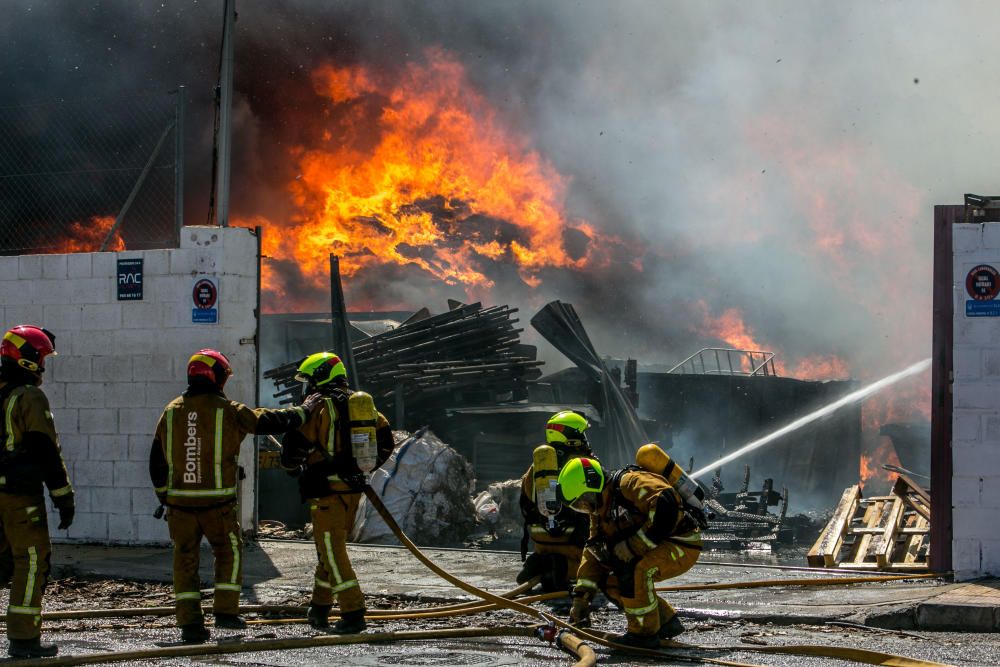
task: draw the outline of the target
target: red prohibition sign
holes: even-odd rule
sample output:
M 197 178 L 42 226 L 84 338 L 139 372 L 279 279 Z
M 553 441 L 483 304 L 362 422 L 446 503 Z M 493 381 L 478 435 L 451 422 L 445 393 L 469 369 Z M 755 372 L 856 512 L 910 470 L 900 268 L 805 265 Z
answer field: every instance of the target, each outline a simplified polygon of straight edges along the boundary
M 217 303 L 218 292 L 214 282 L 208 279 L 201 279 L 195 283 L 193 291 L 193 300 L 196 307 L 200 309 L 210 309 Z

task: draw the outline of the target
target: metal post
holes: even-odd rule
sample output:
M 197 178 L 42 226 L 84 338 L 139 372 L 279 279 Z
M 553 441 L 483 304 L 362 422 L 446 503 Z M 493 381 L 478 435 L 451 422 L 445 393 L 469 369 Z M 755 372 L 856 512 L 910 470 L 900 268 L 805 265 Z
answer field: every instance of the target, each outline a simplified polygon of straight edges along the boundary
M 175 184 L 175 247 L 179 248 L 181 233 L 184 222 L 184 131 L 185 97 L 186 91 L 184 86 L 180 85 L 175 92 L 176 98 L 174 131 L 175 137 L 174 176 Z
M 219 226 L 228 227 L 231 153 L 231 123 L 234 51 L 233 33 L 235 18 L 235 0 L 224 0 L 224 13 L 225 11 L 222 50 L 222 60 L 220 70 L 219 127 L 219 137 L 218 141 L 219 153 L 217 179 L 217 218 Z
M 331 328 L 332 332 L 332 339 L 335 353 L 339 355 L 347 370 L 349 386 L 353 389 L 358 389 L 358 381 L 350 338 L 350 329 L 343 292 L 339 268 L 339 257 L 331 253 L 330 258 Z
M 254 231 L 256 239 L 257 274 L 256 278 L 255 333 L 254 346 L 255 350 L 254 383 L 254 407 L 260 406 L 260 386 L 261 380 L 260 357 L 261 335 L 261 279 L 263 258 L 262 253 L 262 226 L 256 226 Z M 253 521 L 252 531 L 255 535 L 259 526 L 260 486 L 260 468 L 259 463 L 260 445 L 259 438 L 254 438 L 253 464 L 254 468 L 254 494 Z

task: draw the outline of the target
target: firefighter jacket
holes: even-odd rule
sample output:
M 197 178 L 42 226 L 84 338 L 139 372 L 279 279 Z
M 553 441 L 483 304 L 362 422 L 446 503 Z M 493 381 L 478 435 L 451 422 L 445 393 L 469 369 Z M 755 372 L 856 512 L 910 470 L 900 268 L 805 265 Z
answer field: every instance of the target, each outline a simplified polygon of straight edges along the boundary
M 239 471 L 238 460 L 241 443 L 247 434 L 280 434 L 300 426 L 305 420 L 305 411 L 298 407 L 287 409 L 252 409 L 238 402 L 229 400 L 221 391 L 190 389 L 167 405 L 158 422 L 150 453 L 150 477 L 158 497 L 168 506 L 184 508 L 208 508 L 236 500 Z
M 332 494 L 359 493 L 364 482 L 364 476 L 353 455 L 351 444 L 351 432 L 348 408 L 348 399 L 354 392 L 346 387 L 336 387 L 330 391 L 308 417 L 307 422 L 297 429 L 287 433 L 282 442 L 281 464 L 286 470 L 297 471 L 304 467 L 299 478 L 300 493 L 303 500 L 321 498 Z M 377 446 L 376 468 L 386 463 L 394 448 L 394 442 L 389 422 L 381 412 L 377 412 L 375 427 Z
M 553 524 L 540 512 L 536 504 L 534 466 L 532 463 L 521 480 L 520 510 L 524 519 L 525 537 L 529 536 L 537 544 L 573 544 L 582 547 L 587 539 L 589 524 L 588 516 L 563 505 L 555 516 Z M 582 456 L 593 456 L 589 450 L 555 447 L 558 459 L 558 466 L 560 470 L 570 459 Z M 527 541 L 522 539 L 522 557 L 526 554 Z
M 681 496 L 662 476 L 631 466 L 615 472 L 608 477 L 598 510 L 590 515 L 590 527 L 589 536 L 578 575 L 578 581 L 596 581 L 601 579 L 602 570 L 625 571 L 645 554 L 668 541 L 687 548 L 701 550 L 701 541 L 696 522 L 686 514 Z
M 0 380 L 0 470 L 0 493 L 30 496 L 42 495 L 44 484 L 57 506 L 72 504 L 73 492 L 62 455 L 48 399 L 42 390 L 34 385 Z

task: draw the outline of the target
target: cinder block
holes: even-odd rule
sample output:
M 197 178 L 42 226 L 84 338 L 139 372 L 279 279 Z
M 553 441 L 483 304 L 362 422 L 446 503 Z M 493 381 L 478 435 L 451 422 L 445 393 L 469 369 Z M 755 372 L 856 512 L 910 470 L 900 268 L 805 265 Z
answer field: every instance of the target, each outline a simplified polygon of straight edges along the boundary
M 143 461 L 148 462 L 153 439 L 153 434 L 147 435 L 128 435 L 128 460 L 133 461 Z
M 105 396 L 105 403 L 107 407 L 130 408 L 147 407 L 146 394 L 146 387 L 145 383 L 137 382 L 119 382 L 117 383 L 104 383 L 103 388 Z
M 973 380 L 979 379 L 983 373 L 983 348 L 977 345 L 972 345 L 962 344 L 954 346 L 954 376 L 956 381 Z
M 81 488 L 108 487 L 112 486 L 115 482 L 115 466 L 119 464 L 115 462 L 99 461 L 76 461 L 74 467 L 74 485 Z
M 44 326 L 58 335 L 61 331 L 76 330 L 81 329 L 82 315 L 82 305 L 48 305 L 43 307 Z
M 141 514 L 134 516 L 138 533 L 138 542 L 145 544 L 170 544 L 169 534 L 166 521 Z
M 983 248 L 983 228 L 982 224 L 961 224 L 953 226 L 953 249 L 956 254 L 970 253 L 978 251 Z
M 56 255 L 44 255 L 42 259 L 42 276 L 44 279 L 63 280 L 67 279 L 67 255 L 62 254 Z
M 959 511 L 953 512 L 953 535 L 955 539 L 968 538 L 981 539 L 992 535 L 988 531 L 988 526 L 996 525 L 997 510 L 980 507 L 964 507 Z
M 984 427 L 982 437 L 984 444 L 991 444 L 994 452 L 993 457 L 1000 456 L 1000 414 L 993 414 L 985 415 L 982 419 Z M 964 440 L 978 440 L 978 435 L 970 437 L 965 437 L 966 430 L 962 428 L 960 436 L 957 421 L 955 421 L 955 433 L 954 438 Z
M 19 279 L 24 280 L 39 280 L 43 277 L 42 270 L 42 255 L 23 255 L 18 258 L 19 263 L 18 274 Z
M 104 511 L 100 508 L 94 508 L 91 494 L 87 488 L 79 488 L 74 485 L 74 499 L 76 512 L 83 513 L 99 511 Z M 49 524 L 54 527 L 58 522 Z M 57 512 L 55 517 L 58 517 Z M 73 481 L 71 477 L 71 482 Z
M 68 529 L 67 533 L 68 537 L 75 539 L 102 542 L 107 542 L 108 536 L 108 514 L 95 512 L 88 513 L 77 513 L 75 517 L 73 525 Z
M 968 508 L 975 508 L 982 506 L 982 494 L 984 483 L 984 479 L 979 476 L 961 476 L 953 475 L 952 501 L 952 505 L 956 510 Z M 958 461 L 960 454 L 953 452 L 953 463 Z
M 1000 410 L 1000 383 L 992 382 L 967 382 L 954 384 L 954 407 L 956 411 L 963 409 L 975 409 Z
M 115 301 L 115 295 L 114 291 L 115 287 L 114 281 L 106 278 L 86 278 L 74 280 L 72 294 L 75 303 L 95 304 L 109 304 Z
M 114 349 L 117 354 L 122 355 L 135 355 L 146 354 L 153 350 L 157 349 L 156 346 L 155 334 L 149 330 L 141 329 L 121 329 L 114 332 Z
M 125 461 L 129 460 L 129 436 L 121 435 L 95 435 L 90 437 L 88 457 L 90 461 L 110 462 Z
M 147 382 L 158 382 L 172 379 L 175 360 L 174 355 L 159 353 L 138 354 L 132 357 L 135 377 L 136 381 Z M 179 362 L 186 364 L 187 357 Z M 156 346 L 156 350 L 161 349 Z
M 79 427 L 79 432 L 83 434 L 114 434 L 118 432 L 118 417 L 117 410 L 109 408 L 96 408 L 94 409 L 80 409 L 78 412 Z
M 134 434 L 141 435 L 147 435 L 151 437 L 160 415 L 161 410 L 154 408 L 124 408 L 119 411 L 119 433 L 130 435 Z
M 134 517 L 130 515 L 114 514 L 108 515 L 109 541 L 113 544 L 134 544 L 137 540 L 138 534 Z
M 91 360 L 90 356 L 62 355 L 57 358 L 58 363 L 53 363 L 50 370 L 52 374 L 51 378 L 53 382 L 74 383 L 90 383 L 92 379 L 91 368 Z
M 144 261 L 143 271 L 145 276 L 158 276 L 168 274 L 170 269 L 170 256 L 171 250 L 150 250 L 142 252 L 142 257 Z
M 131 499 L 133 511 L 135 515 L 151 515 L 159 505 L 158 499 L 150 483 L 146 488 L 131 488 Z
M 963 411 L 959 414 L 953 416 L 953 435 L 956 440 L 969 441 L 975 441 L 979 440 L 982 434 L 980 427 L 984 419 L 979 413 L 975 413 Z M 1000 436 L 1000 418 L 995 418 L 992 427 L 996 430 L 998 438 Z M 987 420 L 987 433 L 991 425 Z
M 0 282 L 9 281 L 16 281 L 19 277 L 18 271 L 19 259 L 17 256 L 6 256 L 4 257 L 0 257 Z
M 147 406 L 161 409 L 185 390 L 184 384 L 175 381 L 169 382 L 151 382 L 146 385 L 147 397 Z
M 117 276 L 117 265 L 118 253 L 105 252 L 103 253 L 92 253 L 93 273 L 93 277 L 105 277 L 113 279 Z
M 66 384 L 50 380 L 44 384 L 44 392 L 54 413 L 65 409 L 66 391 Z M 47 363 L 47 373 L 54 373 L 54 363 Z
M 69 279 L 80 278 L 91 278 L 93 268 L 92 253 L 75 253 L 67 256 L 67 270 Z
M 59 441 L 60 446 L 64 460 L 69 461 L 86 460 L 88 457 L 88 436 L 79 434 L 72 432 L 64 432 L 60 434 Z
M 122 305 L 118 303 L 106 303 L 102 304 L 89 305 L 83 310 L 82 319 L 82 328 L 89 331 L 117 331 L 121 329 L 122 323 Z M 95 349 L 92 353 L 108 352 L 110 340 L 105 339 L 105 346 L 103 350 Z
M 61 408 L 57 410 L 53 410 L 53 418 L 57 433 L 63 434 L 78 433 L 78 411 L 70 408 Z M 50 409 L 52 407 L 50 402 Z
M 59 280 L 39 279 L 35 279 L 30 282 L 30 292 L 34 303 L 44 305 L 53 304 L 53 305 L 74 303 L 73 299 L 74 291 L 73 283 L 64 278 Z
M 122 308 L 123 322 L 123 327 L 131 329 L 156 329 L 162 326 L 163 316 L 163 309 L 162 304 L 157 303 L 139 302 L 132 302 L 130 303 L 124 303 Z
M 30 284 L 24 281 L 0 281 L 0 301 L 7 306 L 27 305 L 33 303 L 33 296 L 30 288 Z
M 85 328 L 80 331 L 74 333 L 72 337 L 72 342 L 71 353 L 78 356 L 96 356 L 113 354 L 113 336 L 110 332 L 102 330 L 99 331 L 89 330 Z M 84 310 L 84 316 L 86 316 L 86 307 Z
M 71 383 L 66 385 L 66 406 L 72 408 L 97 408 L 104 407 L 105 397 L 103 391 L 101 391 L 102 385 L 91 383 Z
M 129 461 L 118 461 L 114 463 L 114 486 L 121 488 L 142 488 L 150 485 L 149 476 L 148 465 L 141 462 Z
M 19 290 L 24 294 L 25 303 L 16 303 L 9 299 L 5 300 L 5 315 L 8 327 L 20 324 L 27 324 L 40 323 L 44 327 L 43 306 L 36 304 L 29 304 L 31 296 L 29 290 Z M 64 350 L 65 348 L 59 338 L 60 332 L 53 332 L 57 334 L 58 350 Z
M 231 228 L 225 228 L 213 226 L 194 225 L 196 226 L 185 226 L 182 231 L 181 236 L 181 249 L 210 247 L 215 246 L 221 246 L 224 232 Z
M 956 580 L 962 581 L 981 576 L 982 564 L 981 543 L 979 539 L 961 538 L 956 537 L 952 543 L 952 553 L 953 561 L 952 566 Z
M 1000 540 L 996 539 L 982 539 L 983 574 L 990 576 L 1000 576 Z M 1000 629 L 994 626 L 994 631 Z
M 95 382 L 131 382 L 133 379 L 133 357 L 127 356 L 96 356 L 92 358 L 92 377 Z
M 120 515 L 129 515 L 132 513 L 131 502 L 131 489 L 127 488 L 105 488 L 94 488 L 90 490 L 93 506 L 101 511 L 111 514 Z

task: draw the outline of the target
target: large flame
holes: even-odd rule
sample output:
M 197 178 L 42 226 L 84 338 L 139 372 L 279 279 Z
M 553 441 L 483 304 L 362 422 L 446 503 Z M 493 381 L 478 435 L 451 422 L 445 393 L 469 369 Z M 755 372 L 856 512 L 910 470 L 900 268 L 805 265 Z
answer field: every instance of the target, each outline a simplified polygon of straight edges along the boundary
M 115 216 L 94 216 L 85 221 L 78 221 L 69 224 L 62 238 L 57 239 L 55 245 L 43 250 L 43 254 L 57 254 L 91 252 L 98 252 L 115 223 Z M 116 252 L 126 250 L 125 242 L 116 231 L 108 245 L 107 251 Z
M 305 278 L 316 286 L 325 285 L 329 253 L 341 256 L 341 273 L 348 278 L 363 268 L 391 264 L 415 266 L 446 283 L 485 291 L 494 285 L 487 268 L 499 261 L 515 265 L 522 280 L 531 287 L 539 284 L 539 270 L 547 267 L 582 268 L 602 262 L 607 244 L 619 241 L 599 235 L 587 221 L 570 219 L 564 211 L 567 180 L 531 147 L 525 137 L 505 126 L 487 100 L 471 86 L 461 65 L 444 51 L 431 50 L 424 64 L 411 64 L 394 76 L 361 66 L 322 66 L 312 76 L 317 93 L 329 103 L 325 112 L 316 114 L 323 125 L 316 145 L 295 147 L 293 154 L 299 173 L 289 188 L 297 211 L 289 223 L 265 236 L 266 255 L 294 261 Z M 281 288 L 266 270 L 263 287 L 273 292 Z

